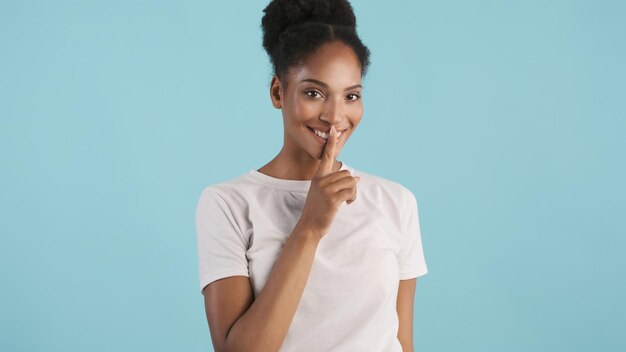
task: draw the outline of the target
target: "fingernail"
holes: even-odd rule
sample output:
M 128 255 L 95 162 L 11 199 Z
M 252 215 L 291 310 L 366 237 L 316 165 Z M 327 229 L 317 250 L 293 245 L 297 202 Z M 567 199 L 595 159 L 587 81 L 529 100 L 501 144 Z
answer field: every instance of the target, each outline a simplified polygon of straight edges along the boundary
M 335 130 L 333 125 L 331 125 L 330 132 L 330 136 L 335 136 L 336 131 Z

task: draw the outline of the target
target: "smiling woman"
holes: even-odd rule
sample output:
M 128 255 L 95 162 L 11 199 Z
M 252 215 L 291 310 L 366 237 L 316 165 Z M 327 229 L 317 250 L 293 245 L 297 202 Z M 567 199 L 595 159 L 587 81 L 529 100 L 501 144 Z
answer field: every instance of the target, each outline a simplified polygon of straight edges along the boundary
M 340 41 L 332 41 L 321 46 L 318 50 L 302 61 L 302 65 L 290 69 L 289 73 L 282 80 L 274 76 L 271 83 L 271 96 L 274 107 L 282 109 L 285 129 L 285 144 L 278 156 L 258 171 L 268 174 L 273 174 L 279 178 L 304 180 L 311 179 L 316 169 L 316 160 L 320 159 L 331 125 L 340 133 L 336 153 L 337 155 L 360 121 L 363 111 L 361 96 L 361 67 L 360 60 L 349 46 Z M 294 167 L 284 167 L 295 163 Z
M 227 181 L 207 186 L 199 197 L 196 214 L 200 285 L 213 344 L 216 351 L 412 351 L 413 302 L 416 278 L 428 272 L 423 253 L 416 198 L 411 191 L 396 182 L 358 170 L 337 159 L 342 148 L 356 129 L 363 115 L 362 80 L 369 64 L 369 51 L 356 33 L 356 19 L 348 0 L 274 0 L 265 8 L 262 20 L 263 44 L 273 64 L 274 72 L 269 89 L 271 104 L 282 112 L 284 132 L 283 148 L 268 164 Z

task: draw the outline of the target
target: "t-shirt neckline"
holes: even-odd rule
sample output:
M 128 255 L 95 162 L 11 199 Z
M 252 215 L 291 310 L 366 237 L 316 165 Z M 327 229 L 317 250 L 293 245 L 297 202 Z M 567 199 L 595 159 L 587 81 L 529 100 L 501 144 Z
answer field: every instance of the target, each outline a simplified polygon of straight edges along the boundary
M 310 188 L 311 180 L 298 180 L 282 179 L 267 175 L 255 169 L 251 169 L 247 174 L 248 178 L 255 182 L 277 189 L 291 191 L 308 192 L 309 188 Z M 344 162 L 337 160 L 341 165 L 339 171 L 347 169 L 352 172 L 354 170 Z

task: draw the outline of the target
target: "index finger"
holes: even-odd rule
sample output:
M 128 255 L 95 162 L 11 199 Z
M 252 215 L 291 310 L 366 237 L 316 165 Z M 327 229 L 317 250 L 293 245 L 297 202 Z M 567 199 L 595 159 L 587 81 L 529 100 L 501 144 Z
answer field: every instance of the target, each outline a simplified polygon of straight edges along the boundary
M 331 125 L 329 136 L 325 145 L 324 150 L 322 155 L 322 159 L 318 167 L 317 176 L 324 176 L 329 174 L 332 172 L 332 168 L 335 157 L 335 151 L 338 137 L 337 136 L 337 132 L 333 125 Z

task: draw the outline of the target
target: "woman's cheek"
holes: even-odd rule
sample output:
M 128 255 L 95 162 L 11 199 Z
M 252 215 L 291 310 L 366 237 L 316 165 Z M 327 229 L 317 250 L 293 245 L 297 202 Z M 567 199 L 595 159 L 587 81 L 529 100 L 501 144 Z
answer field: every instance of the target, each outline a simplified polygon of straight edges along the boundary
M 300 104 L 299 108 L 300 112 L 300 116 L 302 117 L 302 120 L 307 120 L 313 117 L 315 117 L 316 111 L 318 110 L 315 104 L 308 102 L 304 102 Z

